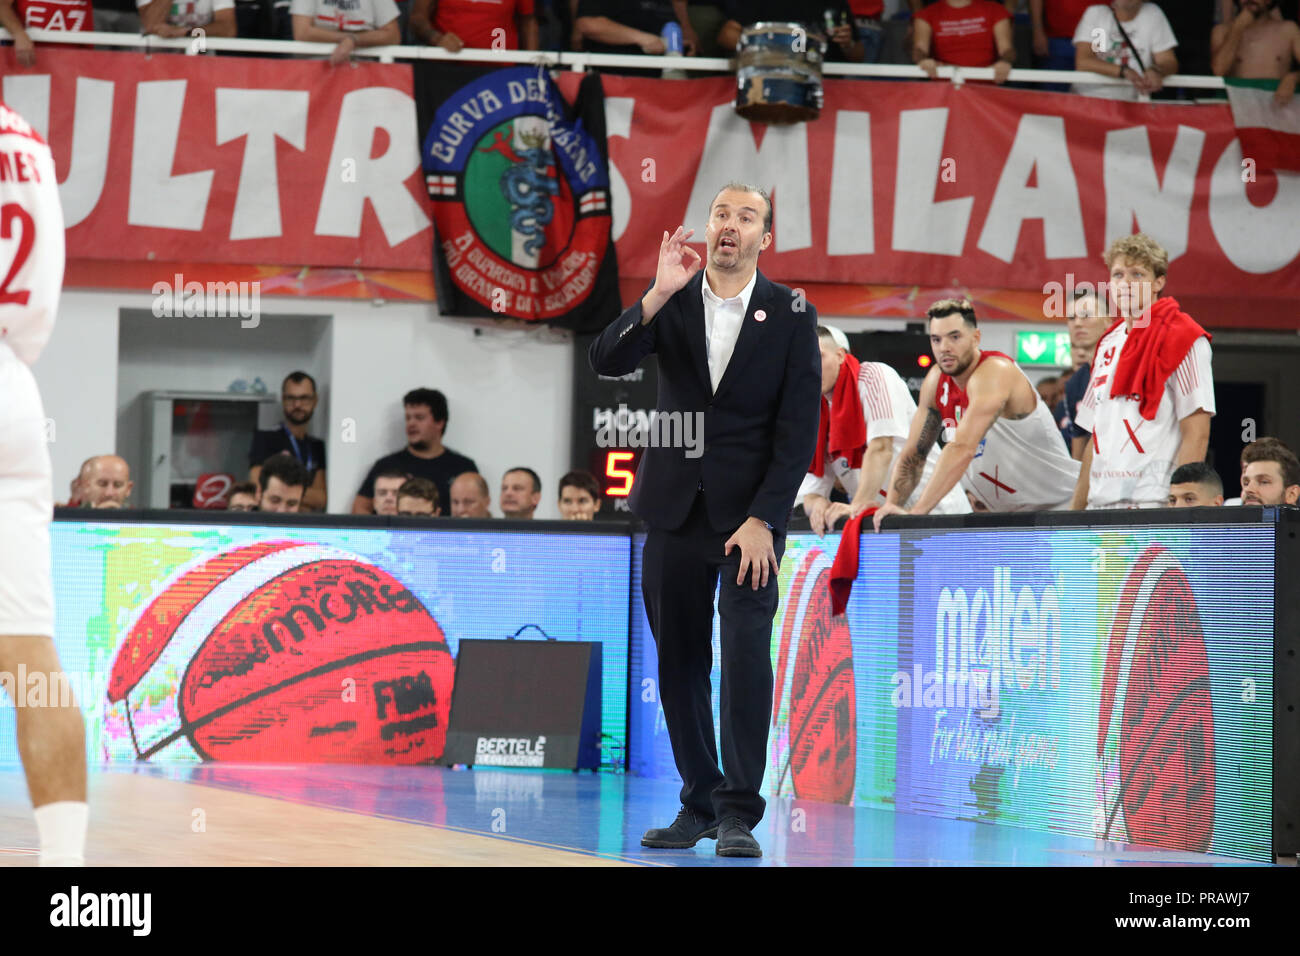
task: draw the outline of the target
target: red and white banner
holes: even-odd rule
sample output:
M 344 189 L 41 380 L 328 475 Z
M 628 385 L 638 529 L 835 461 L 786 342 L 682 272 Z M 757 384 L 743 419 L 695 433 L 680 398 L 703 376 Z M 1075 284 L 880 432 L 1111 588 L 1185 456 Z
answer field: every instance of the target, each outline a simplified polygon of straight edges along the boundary
M 23 115 L 49 141 L 60 177 L 69 258 L 244 263 L 265 263 L 428 270 L 431 257 L 432 232 L 420 163 L 410 66 L 363 63 L 333 69 L 326 60 L 279 60 L 39 48 L 37 67 L 18 68 L 12 47 L 0 51 L 0 99 Z
M 816 122 L 786 127 L 752 125 L 734 114 L 734 78 L 675 81 L 665 96 L 666 80 L 605 76 L 614 232 L 622 275 L 653 277 L 662 232 L 684 222 L 702 240 L 710 199 L 730 179 L 761 184 L 774 190 L 774 246 L 760 260 L 765 273 L 781 281 L 1041 289 L 1048 283 L 1093 282 L 1106 277 L 1101 255 L 1111 239 L 1139 229 L 1155 236 L 1171 253 L 1169 294 L 1200 297 L 1279 296 L 1300 294 L 1300 174 L 1259 172 L 1242 156 L 1228 105 L 1133 104 L 1069 95 L 940 82 L 826 81 L 824 110 Z

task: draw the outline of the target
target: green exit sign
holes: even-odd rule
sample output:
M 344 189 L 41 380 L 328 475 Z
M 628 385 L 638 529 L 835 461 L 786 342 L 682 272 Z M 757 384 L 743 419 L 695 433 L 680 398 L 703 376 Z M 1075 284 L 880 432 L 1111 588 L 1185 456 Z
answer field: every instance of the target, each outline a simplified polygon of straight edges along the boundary
M 1015 358 L 1018 365 L 1027 366 L 1069 367 L 1072 365 L 1070 344 L 1068 332 L 1049 333 L 1027 332 L 1017 332 L 1015 339 Z

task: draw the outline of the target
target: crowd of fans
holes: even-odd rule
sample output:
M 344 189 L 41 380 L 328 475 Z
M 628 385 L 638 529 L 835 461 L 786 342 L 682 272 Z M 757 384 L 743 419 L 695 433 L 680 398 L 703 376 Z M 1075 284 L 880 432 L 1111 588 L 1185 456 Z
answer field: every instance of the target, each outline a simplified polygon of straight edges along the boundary
M 746 26 L 758 22 L 797 23 L 824 39 L 827 61 L 914 63 L 933 78 L 940 66 L 994 67 L 996 83 L 1005 81 L 1013 65 L 1087 72 L 1127 81 L 1127 85 L 1076 83 L 1071 89 L 1085 95 L 1125 99 L 1161 91 L 1165 77 L 1176 72 L 1280 80 L 1279 99 L 1289 99 L 1300 76 L 1300 27 L 1296 22 L 1298 0 L 1113 0 L 1109 3 L 1067 0 L 831 0 L 809 5 L 797 0 L 309 0 L 142 0 L 68 0 L 25 0 L 20 18 L 13 0 L 0 0 L 0 22 L 14 37 L 21 63 L 34 62 L 34 46 L 24 27 L 109 30 L 179 37 L 198 34 L 335 43 L 334 62 L 343 62 L 359 47 L 405 44 L 438 46 L 455 53 L 468 49 L 579 51 L 622 54 L 732 56 Z M 897 49 L 885 41 L 887 19 L 907 21 L 904 43 Z M 69 6 L 79 8 L 76 20 L 60 11 Z

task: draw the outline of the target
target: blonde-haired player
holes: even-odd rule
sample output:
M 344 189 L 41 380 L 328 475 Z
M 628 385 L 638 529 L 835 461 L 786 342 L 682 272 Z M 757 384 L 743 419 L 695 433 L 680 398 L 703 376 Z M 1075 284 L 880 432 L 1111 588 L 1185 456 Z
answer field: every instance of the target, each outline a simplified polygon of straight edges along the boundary
M 0 102 L 0 167 L 11 174 L 0 177 L 0 672 L 10 676 L 6 686 L 16 696 L 27 692 L 12 676 L 20 673 L 45 675 L 51 693 L 15 708 L 18 743 L 39 833 L 41 865 L 82 865 L 87 821 L 84 727 L 79 708 L 66 692 L 68 688 L 53 641 L 54 621 L 49 528 L 53 504 L 50 461 L 45 439 L 45 415 L 30 365 L 36 360 L 51 335 L 64 273 L 64 231 L 54 164 L 48 147 L 27 122 Z
M 1092 436 L 1085 447 L 1072 507 L 1076 509 L 1166 507 L 1171 473 L 1180 465 L 1204 461 L 1215 406 L 1209 334 L 1180 309 L 1176 300 L 1159 296 L 1168 279 L 1168 254 L 1156 241 L 1141 233 L 1114 240 L 1105 254 L 1114 313 L 1120 317 L 1097 344 L 1089 387 L 1078 407 L 1075 425 Z

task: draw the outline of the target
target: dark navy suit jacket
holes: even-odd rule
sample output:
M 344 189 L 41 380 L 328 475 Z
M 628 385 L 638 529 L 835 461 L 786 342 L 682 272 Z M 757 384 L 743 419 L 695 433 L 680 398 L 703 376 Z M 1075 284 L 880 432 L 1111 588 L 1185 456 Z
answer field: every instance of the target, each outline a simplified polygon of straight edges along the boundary
M 690 448 L 650 447 L 643 452 L 629 500 L 630 509 L 654 529 L 673 530 L 683 525 L 702 482 L 708 517 L 714 530 L 732 532 L 750 515 L 765 521 L 778 533 L 784 533 L 797 490 L 812 461 L 818 433 L 821 389 L 821 365 L 815 308 L 785 286 L 768 281 L 759 271 L 734 350 L 715 395 L 712 391 L 707 359 L 701 270 L 644 326 L 640 299 L 608 326 L 589 348 L 590 365 L 600 375 L 619 376 L 631 373 L 648 353 L 658 356 L 658 412 L 703 413 L 703 454 L 693 458 Z

